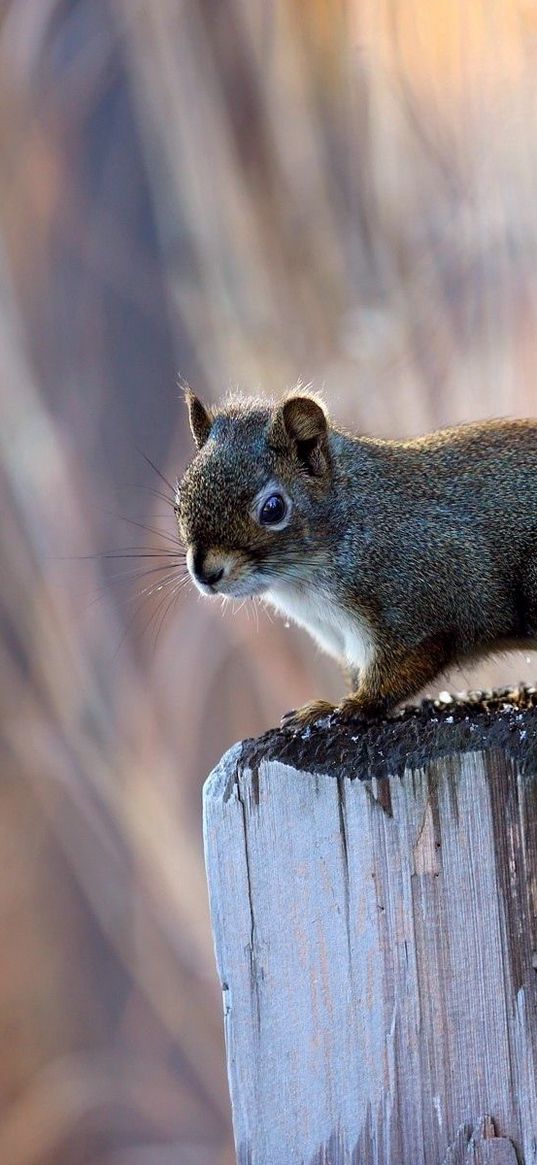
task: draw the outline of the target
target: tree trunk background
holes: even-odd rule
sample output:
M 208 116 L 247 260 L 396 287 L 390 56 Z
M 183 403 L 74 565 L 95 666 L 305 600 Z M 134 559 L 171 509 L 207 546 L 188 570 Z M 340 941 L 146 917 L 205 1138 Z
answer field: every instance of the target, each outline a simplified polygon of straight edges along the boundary
M 448 703 L 428 702 L 385 723 L 364 728 L 330 721 L 300 734 L 282 730 L 232 748 L 205 784 L 204 796 L 206 858 L 217 963 L 222 986 L 234 1132 L 240 1165 L 471 1165 L 537 1165 L 537 717 L 535 693 L 527 689 Z

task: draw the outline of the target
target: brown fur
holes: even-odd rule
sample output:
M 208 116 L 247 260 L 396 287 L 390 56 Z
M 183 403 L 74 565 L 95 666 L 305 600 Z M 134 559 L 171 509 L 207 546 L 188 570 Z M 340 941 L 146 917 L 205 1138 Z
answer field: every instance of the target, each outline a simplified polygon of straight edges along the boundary
M 210 414 L 191 392 L 186 401 L 199 450 L 181 482 L 178 501 L 179 529 L 192 555 L 207 575 L 225 567 L 225 578 L 204 590 L 235 595 L 256 594 L 288 611 L 353 672 L 362 647 L 363 659 L 357 685 L 339 709 L 343 716 L 380 714 L 408 698 L 450 664 L 513 646 L 534 645 L 537 627 L 537 421 L 490 421 L 442 431 L 410 441 L 399 442 L 349 436 L 331 425 L 320 403 L 313 397 L 295 393 L 279 404 L 238 398 Z M 261 527 L 253 501 L 271 481 L 293 505 L 289 522 L 279 531 Z M 291 715 L 292 722 L 309 723 L 332 708 L 321 700 Z

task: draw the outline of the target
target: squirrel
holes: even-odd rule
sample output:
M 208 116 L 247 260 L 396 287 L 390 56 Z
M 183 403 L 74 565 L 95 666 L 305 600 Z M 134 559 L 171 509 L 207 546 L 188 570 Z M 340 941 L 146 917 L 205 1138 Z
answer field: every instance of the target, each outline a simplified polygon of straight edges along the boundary
M 451 665 L 515 647 L 537 646 L 537 420 L 496 420 L 468 424 L 401 441 L 350 435 L 331 423 L 322 402 L 316 396 L 296 391 L 278 403 L 238 397 L 211 411 L 187 387 L 186 402 L 197 452 L 178 485 L 175 504 L 179 533 L 187 549 L 187 567 L 196 586 L 204 595 L 257 596 L 309 631 L 320 647 L 344 664 L 354 689 L 335 709 L 343 718 L 384 716 Z M 286 715 L 281 722 L 301 728 L 334 711 L 334 705 L 317 699 Z

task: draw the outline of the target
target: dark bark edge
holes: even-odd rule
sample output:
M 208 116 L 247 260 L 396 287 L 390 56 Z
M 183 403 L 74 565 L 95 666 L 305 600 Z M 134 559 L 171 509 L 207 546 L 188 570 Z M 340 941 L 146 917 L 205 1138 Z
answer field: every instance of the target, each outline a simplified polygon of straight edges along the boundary
M 445 756 L 475 751 L 498 750 L 516 762 L 519 770 L 530 775 L 537 774 L 537 688 L 522 686 L 515 689 L 470 693 L 464 696 L 453 696 L 450 701 L 426 699 L 418 707 L 409 707 L 384 720 L 372 722 L 356 721 L 342 722 L 335 714 L 300 732 L 287 728 L 274 729 L 260 737 L 243 741 L 239 768 L 247 767 L 256 773 L 262 760 L 278 760 L 304 772 L 328 774 L 335 778 L 367 779 L 401 775 L 405 768 L 417 769 Z

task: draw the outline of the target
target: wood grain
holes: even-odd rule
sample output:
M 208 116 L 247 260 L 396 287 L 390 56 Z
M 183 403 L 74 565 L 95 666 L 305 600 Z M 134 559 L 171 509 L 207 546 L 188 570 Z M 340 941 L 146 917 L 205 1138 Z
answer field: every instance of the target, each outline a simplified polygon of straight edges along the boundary
M 347 772 L 320 771 L 321 737 L 313 742 L 316 772 L 306 769 L 308 741 L 299 768 L 277 760 L 273 741 L 265 759 L 249 745 L 232 749 L 207 781 L 204 793 L 205 846 L 217 964 L 222 983 L 229 1078 L 238 1161 L 252 1165 L 493 1165 L 537 1165 L 537 782 L 533 760 L 524 757 L 524 722 L 537 713 L 531 709 L 515 722 L 519 752 L 481 741 L 479 751 L 445 751 L 425 764 L 376 778 L 346 761 Z M 329 726 L 331 756 L 338 728 Z

